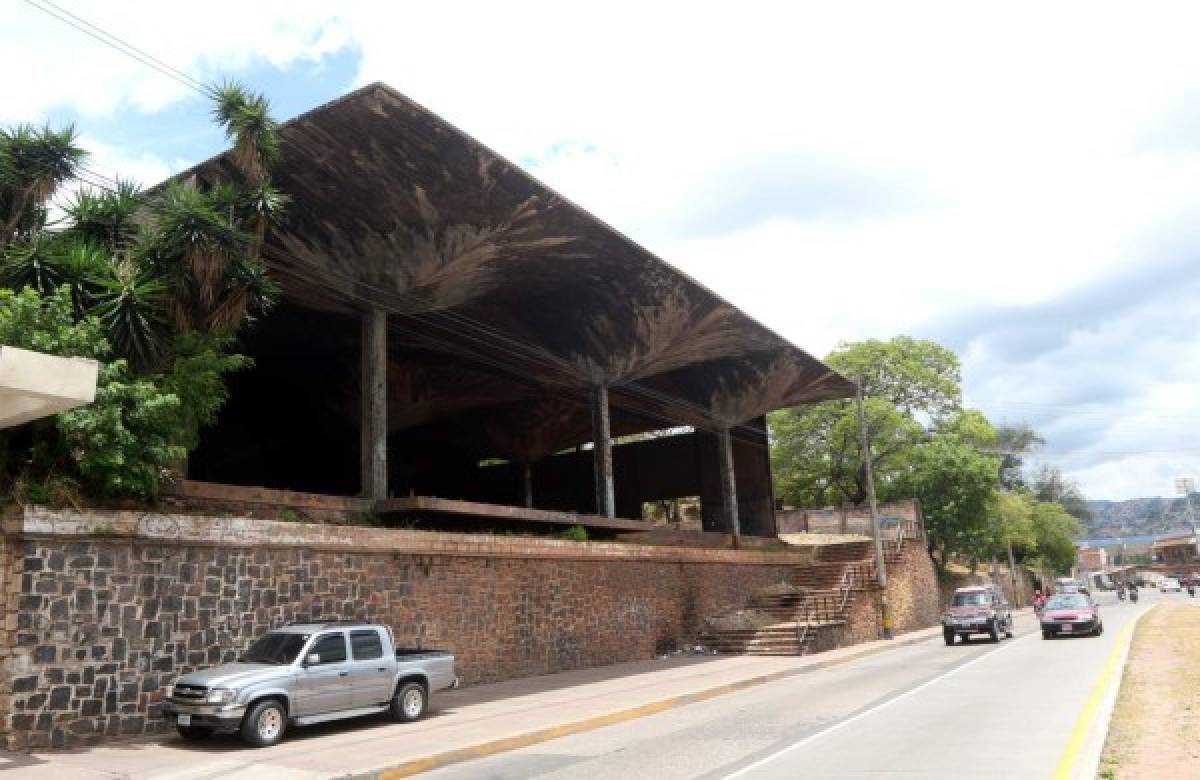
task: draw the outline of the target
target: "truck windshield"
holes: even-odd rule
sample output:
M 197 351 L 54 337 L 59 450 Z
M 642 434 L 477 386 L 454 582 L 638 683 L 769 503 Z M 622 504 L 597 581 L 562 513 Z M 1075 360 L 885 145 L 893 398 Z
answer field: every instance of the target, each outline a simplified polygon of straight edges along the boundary
M 282 632 L 278 633 L 268 633 L 253 643 L 250 647 L 238 660 L 243 662 L 264 663 L 282 665 L 289 664 L 294 661 L 304 645 L 308 635 Z
M 988 594 L 985 592 L 962 592 L 954 594 L 952 606 L 983 606 L 989 604 Z

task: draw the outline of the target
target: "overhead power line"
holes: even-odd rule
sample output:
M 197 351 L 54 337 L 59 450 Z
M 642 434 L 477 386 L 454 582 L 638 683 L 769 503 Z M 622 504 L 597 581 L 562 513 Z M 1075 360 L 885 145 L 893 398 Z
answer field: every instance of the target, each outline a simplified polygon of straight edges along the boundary
M 156 70 L 186 87 L 206 96 L 212 95 L 212 90 L 201 82 L 142 49 L 90 22 L 49 0 L 24 0 L 27 4 L 57 19 L 107 46 L 143 64 Z
M 558 373 L 565 382 L 553 382 L 552 386 L 561 396 L 564 388 L 578 383 L 578 371 L 566 360 L 543 349 L 535 347 L 486 323 L 480 322 L 460 313 L 437 307 L 435 303 L 411 291 L 389 290 L 328 268 L 318 268 L 293 255 L 284 253 L 269 245 L 262 245 L 263 256 L 272 255 L 278 261 L 313 269 L 318 274 L 341 276 L 351 284 L 353 289 L 365 288 L 376 292 L 388 299 L 415 303 L 416 312 L 404 311 L 402 307 L 389 308 L 378 301 L 305 276 L 306 282 L 320 286 L 348 300 L 382 308 L 390 314 L 417 320 L 425 325 L 439 326 L 433 318 L 449 320 L 449 325 L 440 325 L 443 330 L 488 346 L 494 350 Z M 192 77 L 112 33 L 47 0 L 24 0 L 30 5 L 144 65 L 207 97 L 213 97 L 214 91 Z M 711 419 L 711 413 L 707 408 L 683 398 L 667 395 L 632 381 L 616 383 L 613 387 L 655 403 L 687 410 L 691 418 Z M 97 189 L 114 193 L 118 179 L 82 166 L 74 178 Z M 471 350 L 472 359 L 528 380 L 520 366 L 511 366 Z M 676 426 L 679 420 L 640 407 L 635 413 Z M 759 429 L 738 422 L 729 428 L 759 435 Z M 464 345 L 442 341 L 442 345 L 456 353 L 464 352 Z M 230 229 L 240 241 L 248 242 L 247 238 Z M 150 203 L 143 194 L 139 202 Z M 431 340 L 426 333 L 419 338 Z

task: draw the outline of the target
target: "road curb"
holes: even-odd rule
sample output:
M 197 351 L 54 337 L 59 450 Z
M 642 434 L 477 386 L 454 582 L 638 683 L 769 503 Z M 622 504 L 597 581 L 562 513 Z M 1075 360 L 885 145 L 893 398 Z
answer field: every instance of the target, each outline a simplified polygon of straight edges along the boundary
M 1112 661 L 1114 669 L 1108 680 L 1101 680 L 1096 684 L 1102 689 L 1093 695 L 1097 700 L 1097 705 L 1089 717 L 1086 708 L 1080 719 L 1087 716 L 1091 722 L 1087 723 L 1086 735 L 1080 737 L 1078 745 L 1073 749 L 1069 741 L 1053 776 L 1054 780 L 1069 778 L 1092 778 L 1097 777 L 1113 714 L 1126 671 L 1134 637 L 1142 619 L 1161 606 L 1159 602 L 1137 615 L 1127 628 L 1128 636 L 1119 638 Z
M 903 636 L 833 658 L 820 660 L 800 667 L 752 677 L 636 706 L 493 740 L 489 740 L 443 752 L 430 754 L 359 773 L 343 776 L 352 780 L 394 780 L 454 764 L 489 756 L 643 717 L 776 681 L 817 671 L 928 640 L 940 636 L 940 626 L 936 629 L 922 629 Z

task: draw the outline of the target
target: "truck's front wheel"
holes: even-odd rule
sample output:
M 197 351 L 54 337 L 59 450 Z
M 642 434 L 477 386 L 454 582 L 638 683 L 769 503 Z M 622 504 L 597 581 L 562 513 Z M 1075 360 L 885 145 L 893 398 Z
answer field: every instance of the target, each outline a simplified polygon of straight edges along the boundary
M 282 739 L 287 726 L 287 714 L 282 704 L 277 699 L 267 699 L 254 704 L 249 710 L 243 720 L 241 728 L 241 735 L 244 741 L 255 747 L 267 747 L 276 744 Z
M 408 682 L 399 686 L 391 702 L 391 717 L 398 722 L 410 722 L 418 720 L 424 715 L 427 705 L 427 695 L 424 686 L 416 682 Z

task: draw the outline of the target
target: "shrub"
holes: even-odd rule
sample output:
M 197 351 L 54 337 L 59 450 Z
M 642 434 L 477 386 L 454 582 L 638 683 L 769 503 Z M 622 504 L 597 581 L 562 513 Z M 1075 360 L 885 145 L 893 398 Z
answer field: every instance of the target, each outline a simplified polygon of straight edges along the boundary
M 0 472 L 8 487 L 19 477 L 28 495 L 30 486 L 49 486 L 60 480 L 75 483 L 89 496 L 106 497 L 155 495 L 170 465 L 186 455 L 180 397 L 161 387 L 162 377 L 133 377 L 124 360 L 114 360 L 102 326 L 95 318 L 74 319 L 69 290 L 62 289 L 44 297 L 29 288 L 19 293 L 0 289 L 0 344 L 64 356 L 95 358 L 100 364 L 95 402 L 0 434 L 7 440 L 1 450 L 9 452 Z
M 561 537 L 569 540 L 583 542 L 588 540 L 588 533 L 586 528 L 580 525 L 572 525 L 566 529 L 561 533 Z

